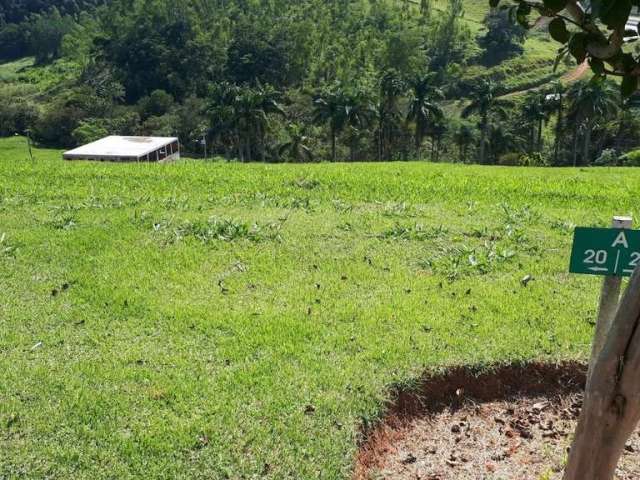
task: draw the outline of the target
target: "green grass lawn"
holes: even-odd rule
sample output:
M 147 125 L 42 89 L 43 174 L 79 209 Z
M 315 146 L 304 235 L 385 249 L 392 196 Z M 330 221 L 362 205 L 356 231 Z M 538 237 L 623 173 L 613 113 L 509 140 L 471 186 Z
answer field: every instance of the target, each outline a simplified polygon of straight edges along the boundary
M 35 150 L 35 163 L 28 160 L 23 138 L 0 140 L 0 478 L 108 479 L 203 478 L 344 479 L 350 474 L 361 427 L 380 416 L 390 384 L 414 380 L 425 370 L 451 365 L 587 357 L 600 280 L 567 274 L 573 225 L 607 225 L 613 213 L 636 213 L 640 171 L 616 169 L 525 169 L 416 163 L 272 165 L 182 162 L 164 165 L 63 162 L 58 151 Z M 525 289 L 519 281 L 527 274 L 535 278 Z

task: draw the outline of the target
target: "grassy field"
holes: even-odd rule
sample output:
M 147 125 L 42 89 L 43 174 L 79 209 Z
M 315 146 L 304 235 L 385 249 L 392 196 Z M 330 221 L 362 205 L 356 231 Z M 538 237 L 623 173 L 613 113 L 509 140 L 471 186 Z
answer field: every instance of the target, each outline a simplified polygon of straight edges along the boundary
M 606 225 L 613 213 L 638 213 L 637 193 L 640 171 L 616 169 L 525 169 L 416 163 L 277 165 L 182 162 L 166 165 L 64 163 L 57 151 L 36 150 L 34 163 L 28 160 L 23 138 L 0 140 L 0 478 L 148 479 L 349 478 L 360 430 L 380 415 L 390 385 L 413 380 L 425 370 L 452 365 L 586 357 L 600 280 L 568 275 L 567 268 L 573 225 Z M 520 282 L 527 274 L 535 277 L 525 288 Z

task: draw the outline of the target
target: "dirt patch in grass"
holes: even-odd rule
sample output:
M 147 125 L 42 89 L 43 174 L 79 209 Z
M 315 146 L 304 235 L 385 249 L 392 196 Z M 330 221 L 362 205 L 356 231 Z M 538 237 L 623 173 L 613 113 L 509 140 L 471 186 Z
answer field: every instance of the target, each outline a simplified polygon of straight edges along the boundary
M 554 480 L 562 478 L 562 469 L 581 407 L 586 367 L 578 363 L 570 362 L 559 364 L 534 364 L 503 366 L 482 372 L 469 368 L 457 368 L 444 373 L 426 376 L 412 391 L 397 390 L 386 418 L 367 434 L 358 454 L 354 480 L 390 479 L 399 480 Z M 636 431 L 628 445 L 616 476 L 618 480 L 640 479 L 640 437 Z

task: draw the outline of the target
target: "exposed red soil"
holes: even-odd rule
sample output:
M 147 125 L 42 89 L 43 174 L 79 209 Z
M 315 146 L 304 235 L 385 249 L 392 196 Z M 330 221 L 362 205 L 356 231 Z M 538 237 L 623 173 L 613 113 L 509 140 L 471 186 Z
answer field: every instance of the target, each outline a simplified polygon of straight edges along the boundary
M 561 478 L 562 467 L 581 406 L 581 394 L 585 379 L 585 366 L 570 362 L 561 364 L 537 364 L 502 366 L 480 373 L 468 368 L 457 368 L 441 374 L 426 376 L 414 392 L 396 391 L 385 420 L 367 434 L 357 459 L 354 480 L 392 479 L 433 480 L 553 480 Z M 640 437 L 634 433 L 618 472 L 618 480 L 640 479 L 640 453 Z

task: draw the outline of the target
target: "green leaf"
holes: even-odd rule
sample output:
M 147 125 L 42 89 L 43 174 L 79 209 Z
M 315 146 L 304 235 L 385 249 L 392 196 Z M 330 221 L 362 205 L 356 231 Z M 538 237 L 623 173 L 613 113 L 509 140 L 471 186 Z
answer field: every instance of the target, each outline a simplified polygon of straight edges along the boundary
M 624 77 L 622 81 L 621 88 L 621 93 L 624 98 L 628 98 L 636 92 L 638 88 L 638 76 L 629 76 Z
M 560 18 L 555 18 L 550 22 L 549 27 L 549 32 L 552 38 L 557 41 L 563 44 L 567 43 L 570 40 L 571 36 L 569 32 L 566 27 L 565 21 Z
M 559 12 L 565 8 L 567 3 L 567 0 L 544 0 L 544 6 L 545 8 L 550 10 L 555 13 Z
M 500 0 L 490 0 L 489 3 L 491 8 L 495 8 L 499 6 Z
M 638 64 L 631 53 L 622 53 L 619 58 L 619 62 L 621 65 L 624 72 L 630 72 L 634 70 L 638 67 Z
M 574 34 L 569 42 L 569 50 L 571 54 L 576 60 L 579 63 L 583 63 L 587 55 L 586 44 L 585 46 L 587 36 L 584 32 L 580 32 L 575 34 Z
M 531 8 L 528 4 L 522 3 L 517 7 L 516 13 L 516 19 L 518 23 L 524 28 L 529 29 L 530 27 L 528 20 L 528 17 L 531 12 Z
M 630 16 L 632 7 L 631 0 L 609 0 L 599 2 L 599 17 L 608 28 L 613 29 L 620 29 L 624 28 Z
M 604 75 L 605 73 L 605 68 L 604 63 L 602 60 L 595 58 L 591 58 L 589 62 L 591 68 L 593 72 L 597 75 Z

